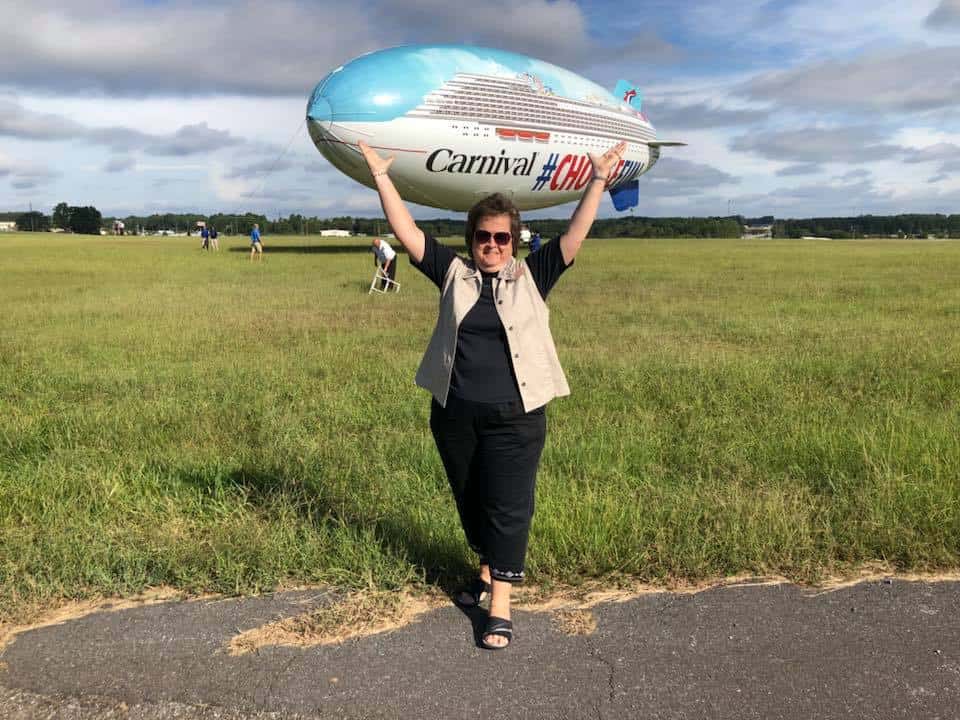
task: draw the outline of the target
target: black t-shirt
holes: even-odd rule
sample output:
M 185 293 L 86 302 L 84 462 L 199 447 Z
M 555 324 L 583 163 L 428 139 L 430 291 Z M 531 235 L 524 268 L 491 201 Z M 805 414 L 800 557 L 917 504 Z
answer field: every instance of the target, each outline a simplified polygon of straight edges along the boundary
M 494 304 L 493 281 L 497 274 L 482 272 L 483 281 L 480 298 L 460 324 L 450 391 L 461 398 L 478 402 L 499 403 L 519 400 L 520 396 L 511 361 L 505 332 Z M 525 260 L 543 300 L 566 269 L 558 240 L 553 240 L 529 255 Z M 454 250 L 440 244 L 431 236 L 425 234 L 424 256 L 419 264 L 410 259 L 412 264 L 441 288 L 450 265 L 457 256 Z

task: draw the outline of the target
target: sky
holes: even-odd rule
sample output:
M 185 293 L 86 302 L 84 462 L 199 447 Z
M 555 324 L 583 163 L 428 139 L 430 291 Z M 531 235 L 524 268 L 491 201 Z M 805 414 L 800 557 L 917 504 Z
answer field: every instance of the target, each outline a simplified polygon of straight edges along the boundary
M 687 148 L 666 148 L 658 164 L 640 179 L 640 205 L 632 211 L 643 216 L 773 215 L 779 218 L 871 214 L 960 213 L 960 0 L 684 0 L 637 0 L 629 4 L 604 0 L 492 0 L 464 5 L 443 0 L 275 0 L 271 2 L 167 2 L 163 0 L 78 0 L 71 2 L 0 0 L 0 211 L 51 210 L 58 203 L 95 206 L 106 216 L 168 212 L 257 212 L 272 218 L 297 213 L 322 217 L 381 215 L 377 194 L 337 172 L 313 147 L 302 121 L 312 87 L 332 69 L 367 51 L 410 43 L 463 43 L 504 49 L 547 60 L 612 89 L 622 77 L 643 89 L 645 111 L 662 139 L 688 142 Z M 413 206 L 415 218 L 457 216 L 441 210 Z M 572 205 L 529 213 L 535 217 L 565 217 Z M 600 216 L 619 215 L 605 198 Z

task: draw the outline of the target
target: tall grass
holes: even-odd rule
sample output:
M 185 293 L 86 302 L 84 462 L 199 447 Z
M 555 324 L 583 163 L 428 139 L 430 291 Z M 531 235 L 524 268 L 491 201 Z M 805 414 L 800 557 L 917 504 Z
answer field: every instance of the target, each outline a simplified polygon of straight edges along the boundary
M 428 398 L 411 380 L 436 318 L 437 291 L 402 259 L 400 295 L 368 296 L 373 261 L 362 239 L 267 239 L 266 261 L 250 264 L 243 239 L 224 239 L 220 254 L 202 253 L 195 239 L 86 238 L 23 234 L 0 238 L 4 261 L 0 331 L 0 618 L 21 618 L 33 608 L 71 598 L 130 593 L 161 583 L 191 591 L 254 592 L 299 582 L 392 588 L 414 581 L 449 585 L 470 572 L 470 561 L 427 425 Z M 528 562 L 531 578 L 548 583 L 614 575 L 693 579 L 747 571 L 810 579 L 877 559 L 904 569 L 956 568 L 960 559 L 960 245 L 952 242 L 590 241 L 550 296 L 553 333 L 574 394 L 551 405 Z

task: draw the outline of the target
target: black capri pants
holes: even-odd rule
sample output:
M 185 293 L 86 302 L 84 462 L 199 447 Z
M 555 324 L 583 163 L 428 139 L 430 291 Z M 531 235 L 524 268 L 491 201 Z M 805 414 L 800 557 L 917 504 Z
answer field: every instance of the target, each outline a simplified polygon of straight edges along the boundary
M 545 406 L 525 414 L 521 402 L 485 403 L 462 399 L 450 393 L 445 409 L 434 399 L 432 403 L 430 426 L 451 487 L 467 541 L 480 557 L 481 564 L 489 564 L 492 577 L 500 581 L 518 583 L 523 581 L 525 558 L 531 521 L 533 516 L 536 473 L 546 437 Z

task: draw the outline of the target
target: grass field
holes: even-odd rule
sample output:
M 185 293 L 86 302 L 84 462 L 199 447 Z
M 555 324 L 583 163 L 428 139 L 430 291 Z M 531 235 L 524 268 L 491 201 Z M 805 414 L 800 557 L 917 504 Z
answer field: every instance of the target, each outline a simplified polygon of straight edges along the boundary
M 16 234 L 0 236 L 3 318 L 0 324 L 0 620 L 17 619 L 65 599 L 133 593 L 162 584 L 197 592 L 247 593 L 301 582 L 391 588 L 414 582 L 448 586 L 469 572 L 470 560 L 427 425 L 429 398 L 411 380 L 436 318 L 437 290 L 401 259 L 399 296 L 367 296 L 373 261 L 362 239 L 266 238 L 266 261 L 251 265 L 244 238 L 224 238 L 220 254 L 202 254 L 195 238 L 96 238 Z M 907 242 L 693 241 L 591 240 L 551 294 L 552 330 L 574 394 L 552 404 L 527 567 L 533 581 L 550 585 L 588 578 L 699 579 L 750 571 L 810 580 L 877 560 L 901 569 L 956 569 L 960 556 L 960 243 Z

